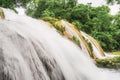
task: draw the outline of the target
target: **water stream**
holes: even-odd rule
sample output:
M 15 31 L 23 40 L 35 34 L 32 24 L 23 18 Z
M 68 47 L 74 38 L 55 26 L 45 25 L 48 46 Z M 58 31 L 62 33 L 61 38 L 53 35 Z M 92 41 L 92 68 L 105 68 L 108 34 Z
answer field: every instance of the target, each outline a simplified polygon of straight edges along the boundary
M 82 51 L 79 47 L 69 40 L 61 36 L 54 28 L 50 28 L 49 25 L 45 24 L 43 21 L 37 20 L 27 16 L 23 15 L 18 15 L 12 11 L 7 9 L 3 9 L 5 14 L 5 20 L 0 20 L 0 80 L 120 80 L 120 74 L 118 73 L 114 73 L 110 71 L 108 72 L 100 69 L 96 67 L 92 60 L 85 54 Z

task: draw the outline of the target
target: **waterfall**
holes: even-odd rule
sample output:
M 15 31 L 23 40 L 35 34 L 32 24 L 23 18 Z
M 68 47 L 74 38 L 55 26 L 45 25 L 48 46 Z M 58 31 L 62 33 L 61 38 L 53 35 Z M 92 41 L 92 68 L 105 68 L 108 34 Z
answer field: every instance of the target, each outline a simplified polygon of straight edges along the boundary
M 22 2 L 21 0 L 16 0 L 16 6 L 15 10 L 17 11 L 18 15 L 26 15 L 25 12 L 26 9 L 23 7 Z
M 87 48 L 87 47 L 84 42 L 81 38 L 82 36 L 79 35 L 79 33 L 77 33 L 77 31 L 74 27 L 70 26 L 70 24 L 62 20 L 61 22 L 62 24 L 65 28 L 65 30 L 67 33 L 68 34 L 71 36 L 72 36 L 73 39 L 73 36 L 77 38 L 80 42 L 80 44 L 79 44 L 82 50 L 85 54 L 89 54 L 89 52 Z
M 24 8 L 21 6 L 15 8 L 17 11 L 19 16 L 20 15 L 26 15 L 25 12 L 25 8 Z
M 0 80 L 118 80 L 120 79 L 120 75 L 116 73 L 104 71 L 96 67 L 90 58 L 76 45 L 72 42 L 66 38 L 61 36 L 54 28 L 49 27 L 49 25 L 44 22 L 40 20 L 37 20 L 27 16 L 23 16 L 15 14 L 13 11 L 7 9 L 3 9 L 3 10 L 5 14 L 5 18 L 4 20 L 0 20 Z
M 85 39 L 86 39 L 92 44 L 93 52 L 94 53 L 96 57 L 100 59 L 104 58 L 106 57 L 102 55 L 104 55 L 104 52 L 96 40 L 93 40 L 95 39 L 85 33 L 81 31 L 81 32 Z
M 16 4 L 17 8 L 18 7 L 22 6 L 21 0 L 15 0 Z

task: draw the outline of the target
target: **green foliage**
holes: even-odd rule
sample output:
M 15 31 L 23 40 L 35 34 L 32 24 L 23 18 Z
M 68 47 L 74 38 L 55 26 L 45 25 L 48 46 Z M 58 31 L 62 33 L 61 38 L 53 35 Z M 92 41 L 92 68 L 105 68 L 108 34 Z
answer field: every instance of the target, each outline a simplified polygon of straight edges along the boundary
M 78 30 L 80 30 L 82 25 L 79 21 L 76 20 L 72 22 L 72 24 L 77 26 Z
M 111 68 L 116 69 L 120 69 L 120 56 L 116 56 L 116 57 L 108 59 L 96 59 L 96 64 L 98 67 Z
M 45 17 L 55 17 L 55 15 L 52 11 L 46 10 L 44 10 L 43 14 L 40 16 Z
M 115 50 L 115 45 L 117 45 L 117 43 L 115 39 L 113 37 L 109 32 L 95 32 L 91 34 L 94 36 L 92 37 L 95 37 L 99 42 L 104 49 L 104 50 L 108 51 Z
M 19 4 L 20 2 L 22 6 L 26 7 L 29 2 L 33 0 L 18 0 L 20 1 Z M 35 1 L 36 0 L 34 0 L 34 1 Z
M 15 5 L 16 1 L 15 3 L 15 0 L 0 0 L 0 6 L 6 8 L 14 9 Z
M 119 51 L 120 49 L 120 13 L 116 15 L 115 15 L 113 24 L 111 26 L 112 30 L 111 34 L 112 32 L 113 38 L 114 40 L 115 38 L 116 42 L 115 49 Z
M 78 0 L 40 0 L 36 2 L 34 2 L 31 4 L 29 6 L 27 11 L 28 15 L 32 16 L 33 17 L 37 18 L 40 17 L 38 18 L 42 17 L 42 14 L 44 14 L 44 11 L 47 10 L 54 13 L 55 17 L 57 18 L 61 18 L 63 15 L 62 14 L 66 15 L 63 13 L 67 12 L 66 16 L 64 16 L 65 18 L 68 14 L 69 15 L 68 11 L 70 11 L 70 8 L 74 7 L 75 5 L 76 7 L 77 1 Z M 31 6 L 33 7 L 35 8 L 31 8 Z M 32 12 L 30 11 L 34 11 L 34 13 Z
M 97 31 L 101 31 L 104 30 L 105 27 L 109 27 L 110 23 L 111 25 L 110 18 L 108 15 L 109 9 L 107 6 L 103 6 L 95 8 L 96 7 L 92 7 L 89 5 L 85 5 L 81 4 L 73 8 L 71 15 L 73 20 L 76 20 L 82 24 L 81 29 L 82 30 L 88 33 L 89 34 L 93 33 L 91 32 L 95 30 Z
M 108 4 L 116 4 L 114 3 L 120 4 L 120 0 L 106 0 Z
M 74 20 L 78 20 L 82 23 L 85 23 L 89 18 L 88 13 L 89 15 L 89 7 L 86 5 L 81 4 L 76 6 L 72 9 L 71 15 Z
M 9 8 L 14 10 L 15 12 L 15 7 L 19 4 L 25 7 L 26 7 L 27 3 L 32 0 L 0 0 L 0 7 Z

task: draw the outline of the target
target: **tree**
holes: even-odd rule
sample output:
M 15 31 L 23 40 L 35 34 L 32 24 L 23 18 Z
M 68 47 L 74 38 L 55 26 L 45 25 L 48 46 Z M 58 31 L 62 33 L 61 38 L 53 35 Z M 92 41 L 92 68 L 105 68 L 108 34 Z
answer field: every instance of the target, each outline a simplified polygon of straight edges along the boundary
M 0 0 L 0 6 L 5 8 L 9 8 L 14 10 L 14 9 L 17 5 L 18 3 L 22 5 L 21 6 L 27 7 L 26 6 L 26 4 L 30 1 L 32 0 Z
M 117 4 L 115 3 L 120 4 L 120 0 L 106 0 L 108 4 Z
M 16 1 L 14 0 L 0 0 L 0 5 L 1 7 L 13 9 L 15 6 Z
M 41 16 L 44 12 L 44 10 L 48 10 L 53 12 L 55 15 L 55 17 L 60 18 L 62 17 L 61 13 L 63 13 L 69 10 L 71 9 L 69 8 L 74 8 L 72 7 L 76 6 L 77 2 L 77 0 L 38 0 L 40 1 L 33 3 L 36 4 L 35 7 L 30 9 L 28 6 L 27 12 L 28 14 L 32 16 L 38 18 L 38 17 L 42 17 Z M 34 13 L 32 13 L 32 15 L 31 14 L 31 11 L 34 11 Z

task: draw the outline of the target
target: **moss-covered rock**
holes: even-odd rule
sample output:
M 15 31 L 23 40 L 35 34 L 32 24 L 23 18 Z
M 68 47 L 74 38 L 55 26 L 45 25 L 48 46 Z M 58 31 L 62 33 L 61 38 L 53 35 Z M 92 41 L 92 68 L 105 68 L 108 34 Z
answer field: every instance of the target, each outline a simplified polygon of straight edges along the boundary
M 54 28 L 55 27 L 59 33 L 63 35 L 65 30 L 65 27 L 61 24 L 60 20 L 56 19 L 57 18 L 47 17 L 43 17 L 42 20 L 46 21 L 52 24 Z
M 90 57 L 94 59 L 95 58 L 96 58 L 93 52 L 93 48 L 91 43 L 83 36 L 82 36 L 84 40 L 85 40 L 87 44 L 89 49 L 89 53 Z
M 90 50 L 90 54 L 89 52 L 90 56 L 90 57 L 94 58 L 94 56 L 95 56 L 93 52 L 93 48 L 91 43 L 87 41 L 88 46 Z
M 0 8 L 0 19 L 4 19 L 5 18 L 3 10 Z
M 80 45 L 80 41 L 79 40 L 76 36 L 73 36 L 72 39 L 77 45 Z M 80 46 L 80 47 L 81 47 L 82 46 Z
M 53 24 L 57 21 L 58 21 L 58 19 L 50 17 L 45 17 L 41 18 L 41 19 L 50 23 Z
M 96 59 L 96 64 L 98 67 L 107 68 L 116 69 L 120 69 L 120 56 L 116 56 L 118 57 L 115 57 L 111 59 L 106 59 L 108 58 L 104 59 Z
M 65 28 L 61 23 L 62 22 L 58 21 L 53 24 L 54 26 L 58 31 L 60 33 L 63 35 L 64 34 Z

